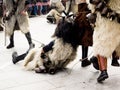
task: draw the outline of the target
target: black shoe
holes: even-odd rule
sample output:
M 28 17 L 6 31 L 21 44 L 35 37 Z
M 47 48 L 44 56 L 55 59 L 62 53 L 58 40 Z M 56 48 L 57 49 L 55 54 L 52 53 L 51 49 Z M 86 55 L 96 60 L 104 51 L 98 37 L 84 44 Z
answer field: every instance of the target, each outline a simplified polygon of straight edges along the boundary
M 87 60 L 83 60 L 81 64 L 82 67 L 85 67 L 91 64 L 91 62 L 90 61 L 86 59 Z
M 15 64 L 19 61 L 17 60 L 16 59 L 18 55 L 17 52 L 13 52 L 12 56 L 12 60 L 13 64 Z
M 108 78 L 108 74 L 106 70 L 102 71 L 100 75 L 97 79 L 98 82 L 100 83 L 106 79 Z
M 14 47 L 14 38 L 13 40 L 14 36 L 14 32 L 10 37 L 10 39 L 9 37 L 10 42 L 8 46 L 5 48 L 9 49 Z
M 15 46 L 13 44 L 9 44 L 7 47 L 7 49 L 13 48 Z
M 115 66 L 119 67 L 120 65 L 117 59 L 118 58 L 113 58 L 112 61 L 111 65 L 114 66 Z
M 48 72 L 49 74 L 54 75 L 56 73 L 57 69 L 58 68 L 52 67 L 50 68 L 49 68 Z
M 97 70 L 99 70 L 99 66 L 97 57 L 93 56 L 94 57 L 90 58 L 90 61 L 93 63 L 93 67 Z
M 48 19 L 47 23 L 51 23 L 52 24 L 54 22 L 49 20 Z
M 49 15 L 48 14 L 47 19 L 49 23 L 53 23 L 53 19 L 54 17 Z

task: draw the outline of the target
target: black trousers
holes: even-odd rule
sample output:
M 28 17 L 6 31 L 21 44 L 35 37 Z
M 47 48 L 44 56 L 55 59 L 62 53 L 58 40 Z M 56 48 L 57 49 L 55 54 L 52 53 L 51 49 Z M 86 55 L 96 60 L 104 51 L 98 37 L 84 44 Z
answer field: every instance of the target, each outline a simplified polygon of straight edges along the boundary
M 88 54 L 88 46 L 82 46 L 82 59 L 86 58 Z

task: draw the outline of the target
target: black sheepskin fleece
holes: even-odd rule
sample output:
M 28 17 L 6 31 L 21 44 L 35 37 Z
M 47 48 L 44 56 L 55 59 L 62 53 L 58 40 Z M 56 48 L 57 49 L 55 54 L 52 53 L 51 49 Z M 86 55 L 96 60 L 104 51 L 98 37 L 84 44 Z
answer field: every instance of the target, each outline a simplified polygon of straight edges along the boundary
M 78 33 L 79 33 L 78 28 L 77 30 L 73 22 L 74 21 L 70 21 L 67 19 L 61 19 L 58 24 L 53 35 L 53 37 L 62 38 L 64 43 L 70 43 L 73 47 L 75 50 L 77 48 L 79 44 Z

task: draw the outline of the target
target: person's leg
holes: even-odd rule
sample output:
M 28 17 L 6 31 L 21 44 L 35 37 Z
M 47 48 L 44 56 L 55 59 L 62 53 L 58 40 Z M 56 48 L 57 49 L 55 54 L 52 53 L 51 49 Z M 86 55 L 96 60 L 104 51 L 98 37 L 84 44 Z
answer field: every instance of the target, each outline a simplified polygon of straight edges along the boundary
M 34 6 L 32 6 L 31 15 L 34 15 Z
M 107 67 L 107 58 L 99 55 L 97 56 L 98 60 L 99 68 L 101 72 L 101 73 L 97 79 L 98 82 L 101 82 L 108 78 Z
M 36 5 L 34 7 L 34 14 L 36 17 L 37 13 L 37 9 L 38 9 Z
M 119 57 L 117 56 L 115 50 L 112 54 L 112 61 L 111 65 L 114 66 L 120 66 L 119 62 L 118 61 Z
M 10 37 L 10 42 L 8 46 L 7 45 L 7 49 L 13 48 L 14 46 L 14 31 L 13 33 Z
M 18 56 L 17 52 L 13 52 L 12 55 L 12 60 L 13 64 L 15 64 L 20 61 L 21 61 L 22 59 L 23 61 L 26 56 L 28 52 L 25 53 Z
M 82 59 L 84 59 L 81 64 L 82 67 L 85 67 L 91 64 L 91 63 L 88 59 L 87 57 L 88 53 L 88 46 L 82 46 Z
M 35 48 L 35 44 L 33 43 L 32 42 L 31 36 L 30 32 L 26 32 L 28 33 L 25 33 L 25 35 L 28 41 L 29 45 L 29 49 L 33 48 L 34 46 Z
M 90 58 L 91 63 L 92 63 L 94 68 L 97 70 L 99 70 L 98 58 L 95 56 L 94 56 Z
M 41 15 L 41 6 L 38 6 L 37 14 L 40 15 Z

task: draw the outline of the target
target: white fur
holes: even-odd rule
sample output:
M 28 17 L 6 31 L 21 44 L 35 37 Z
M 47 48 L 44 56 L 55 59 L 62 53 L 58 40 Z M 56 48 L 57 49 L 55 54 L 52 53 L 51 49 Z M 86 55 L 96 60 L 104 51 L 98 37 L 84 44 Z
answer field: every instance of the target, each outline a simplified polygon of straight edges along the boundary
M 93 51 L 94 55 L 98 55 L 98 54 L 106 57 L 110 57 L 113 51 L 116 50 L 118 55 L 120 56 L 120 25 L 117 21 L 113 20 L 115 21 L 112 21 L 109 19 L 102 17 L 98 11 L 97 15 L 96 24 L 95 22 L 96 26 L 94 29 L 93 40 Z M 110 8 L 118 13 L 120 13 L 120 0 L 110 0 L 108 5 L 109 5 Z M 87 0 L 88 5 L 89 3 L 89 8 L 94 11 L 94 6 L 92 6 L 89 2 L 89 0 Z
M 53 50 L 51 50 L 45 54 L 50 58 L 50 59 L 53 64 L 60 66 L 62 66 L 63 61 L 64 62 L 66 63 L 63 65 L 63 67 L 67 67 L 65 66 L 67 65 L 72 61 L 75 59 L 76 55 L 76 50 L 74 50 L 72 46 L 70 45 L 72 44 L 64 43 L 63 43 L 62 39 L 60 39 L 56 38 L 55 41 L 55 43 L 53 47 Z M 26 57 L 25 56 L 24 65 L 26 69 L 27 67 L 27 70 L 33 70 L 38 67 L 40 68 L 44 68 L 43 63 L 43 59 L 40 57 L 41 51 L 42 48 L 35 48 L 31 50 L 30 51 Z M 60 65 L 57 63 L 61 63 Z
M 43 67 L 43 60 L 40 56 L 41 52 L 41 48 L 34 48 L 32 49 L 31 49 L 27 55 L 24 60 L 24 67 L 28 70 L 33 70 L 38 67 Z
M 56 18 L 56 23 L 58 23 L 61 18 L 60 16 L 63 10 L 64 12 L 65 8 L 60 0 L 51 0 L 50 2 L 50 6 L 56 6 L 57 8 L 50 10 L 48 14 L 46 15 L 49 16 L 47 15 L 54 16 L 55 20 Z

